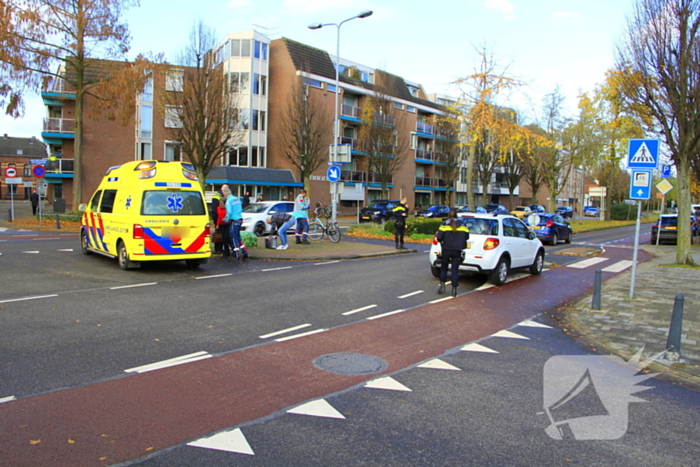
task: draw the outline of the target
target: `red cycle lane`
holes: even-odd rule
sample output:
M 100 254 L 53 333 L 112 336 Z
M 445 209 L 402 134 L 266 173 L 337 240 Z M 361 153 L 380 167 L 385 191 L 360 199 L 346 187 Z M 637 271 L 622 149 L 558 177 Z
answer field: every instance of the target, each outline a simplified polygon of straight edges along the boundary
M 258 419 L 309 400 L 350 388 L 379 375 L 347 376 L 321 371 L 311 363 L 321 355 L 340 352 L 353 352 L 379 357 L 390 363 L 384 374 L 391 373 L 441 355 L 447 351 L 490 335 L 590 291 L 594 280 L 594 268 L 578 269 L 562 267 L 547 271 L 538 277 L 526 277 L 500 287 L 477 291 L 447 301 L 422 306 L 389 316 L 338 327 L 324 332 L 283 342 L 263 345 L 192 363 L 52 393 L 24 398 L 0 404 L 0 466 L 103 466 L 140 458 L 166 448 L 199 438 L 210 433 Z M 606 260 L 595 267 L 604 267 L 632 256 L 631 249 L 613 248 L 604 253 Z M 648 260 L 648 254 L 640 252 L 640 261 Z M 614 274 L 604 272 L 604 280 Z

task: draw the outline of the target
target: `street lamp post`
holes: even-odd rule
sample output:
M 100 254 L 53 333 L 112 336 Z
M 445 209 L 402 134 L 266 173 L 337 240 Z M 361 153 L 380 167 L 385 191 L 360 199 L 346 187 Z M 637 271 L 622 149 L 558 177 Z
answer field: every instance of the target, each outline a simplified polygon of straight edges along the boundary
M 312 30 L 319 29 L 325 26 L 335 26 L 337 30 L 336 45 L 335 97 L 334 129 L 333 154 L 329 165 L 334 165 L 338 160 L 339 130 L 339 55 L 340 29 L 343 24 L 354 19 L 370 17 L 374 12 L 370 10 L 365 10 L 359 14 L 344 20 L 339 23 L 313 23 L 307 27 Z M 332 208 L 332 222 L 337 224 L 337 199 L 338 197 L 337 182 L 331 182 Z

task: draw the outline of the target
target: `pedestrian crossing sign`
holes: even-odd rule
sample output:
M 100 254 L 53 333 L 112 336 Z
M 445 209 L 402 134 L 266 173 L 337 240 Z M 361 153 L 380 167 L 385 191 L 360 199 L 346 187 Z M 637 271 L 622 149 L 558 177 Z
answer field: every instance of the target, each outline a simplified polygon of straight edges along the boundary
M 629 139 L 628 168 L 633 169 L 654 169 L 658 168 L 658 163 L 659 159 L 658 155 L 659 149 L 659 140 L 655 139 Z

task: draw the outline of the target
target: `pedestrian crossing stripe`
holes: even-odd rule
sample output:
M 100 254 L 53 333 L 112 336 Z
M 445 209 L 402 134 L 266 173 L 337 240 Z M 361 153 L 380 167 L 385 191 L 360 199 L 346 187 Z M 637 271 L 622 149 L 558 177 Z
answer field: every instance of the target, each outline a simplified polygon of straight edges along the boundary
M 611 272 L 615 273 L 620 272 L 632 266 L 633 262 L 634 261 L 628 260 L 622 260 L 607 267 L 602 269 L 605 272 Z
M 366 383 L 364 387 L 367 388 L 379 389 L 411 392 L 413 391 L 401 383 L 389 376 L 385 376 L 370 381 Z
M 607 258 L 602 257 L 598 257 L 596 258 L 591 258 L 571 264 L 567 265 L 567 267 L 573 268 L 577 268 L 581 269 L 592 266 L 605 261 L 609 259 Z
M 254 452 L 250 445 L 239 427 L 235 429 L 219 433 L 212 436 L 200 439 L 187 444 L 189 446 L 245 454 L 250 455 L 254 455 Z
M 642 142 L 639 147 L 637 151 L 634 155 L 630 160 L 631 165 L 632 164 L 638 163 L 643 164 L 654 164 L 655 160 L 649 149 L 646 144 L 646 142 Z

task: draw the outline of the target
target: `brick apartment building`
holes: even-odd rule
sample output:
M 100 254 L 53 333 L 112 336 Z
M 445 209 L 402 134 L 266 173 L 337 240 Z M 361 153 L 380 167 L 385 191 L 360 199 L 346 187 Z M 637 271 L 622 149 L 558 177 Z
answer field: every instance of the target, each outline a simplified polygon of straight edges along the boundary
M 437 138 L 441 138 L 437 118 L 453 100 L 445 96 L 429 95 L 420 84 L 386 72 L 341 59 L 339 65 L 330 53 L 284 38 L 272 40 L 255 31 L 245 31 L 228 35 L 212 52 L 217 69 L 227 75 L 230 91 L 237 94 L 237 104 L 241 109 L 240 137 L 207 176 L 207 189 L 214 190 L 226 182 L 239 197 L 248 191 L 254 200 L 261 193 L 265 199 L 291 199 L 303 184 L 297 169 L 283 155 L 287 149 L 280 134 L 280 128 L 291 94 L 300 81 L 308 93 L 313 93 L 332 113 L 335 105 L 335 67 L 339 66 L 340 97 L 339 116 L 340 143 L 344 146 L 339 205 L 341 214 L 354 214 L 356 209 L 381 196 L 380 183 L 368 168 L 360 134 L 363 107 L 375 92 L 380 91 L 392 101 L 397 112 L 402 114 L 402 125 L 396 127 L 396 137 L 406 141 L 403 165 L 392 176 L 388 186 L 391 199 L 406 196 L 410 207 L 444 203 L 446 199 L 444 167 L 436 147 Z M 182 91 L 182 75 L 172 71 L 166 74 L 155 72 L 140 95 L 135 96 L 135 112 L 125 120 L 105 118 L 97 112 L 91 97 L 85 99 L 83 125 L 83 173 L 82 202 L 86 202 L 108 168 L 126 161 L 147 159 L 181 160 L 180 148 L 169 129 L 173 124 L 161 107 L 166 93 Z M 54 80 L 41 92 L 47 110 L 42 133 L 50 158 L 46 178 L 49 198 L 65 198 L 68 206 L 77 206 L 72 197 L 75 93 L 67 89 L 63 80 Z M 327 164 L 323 164 L 309 177 L 313 202 L 331 203 L 330 184 L 326 178 Z M 496 173 L 483 202 L 495 202 L 509 206 L 508 192 L 498 178 L 502 174 Z M 455 182 L 453 204 L 465 204 L 467 188 L 463 169 Z M 527 187 L 522 188 L 524 199 L 515 191 L 515 205 L 529 200 Z M 475 184 L 472 191 L 482 195 L 483 188 Z M 545 204 L 546 195 L 540 191 L 540 204 Z M 330 132 L 327 141 L 329 151 L 333 141 Z
M 11 198 L 23 200 L 28 200 L 32 189 L 37 187 L 44 181 L 33 174 L 33 166 L 39 161 L 43 161 L 47 156 L 47 149 L 45 144 L 35 138 L 14 137 L 4 134 L 0 139 L 0 199 L 6 200 Z M 13 167 L 17 173 L 15 178 L 22 179 L 20 184 L 6 184 L 5 168 Z

